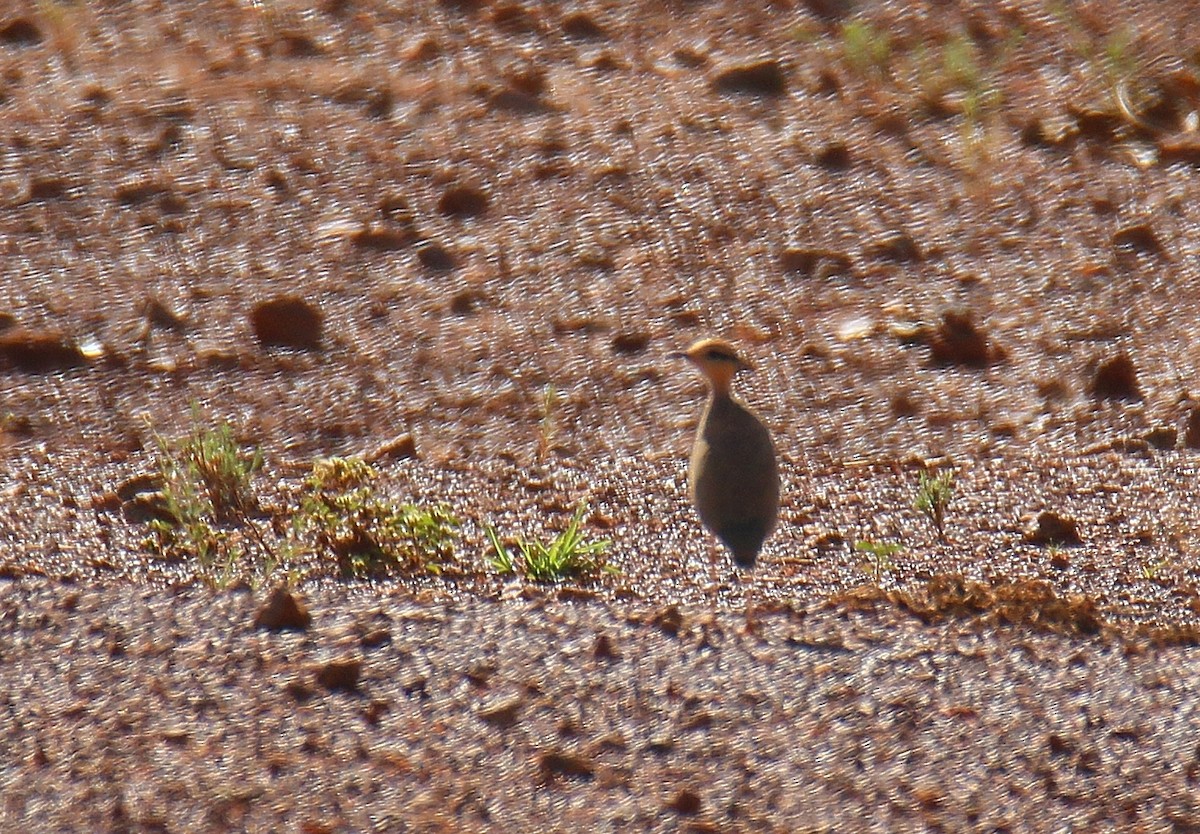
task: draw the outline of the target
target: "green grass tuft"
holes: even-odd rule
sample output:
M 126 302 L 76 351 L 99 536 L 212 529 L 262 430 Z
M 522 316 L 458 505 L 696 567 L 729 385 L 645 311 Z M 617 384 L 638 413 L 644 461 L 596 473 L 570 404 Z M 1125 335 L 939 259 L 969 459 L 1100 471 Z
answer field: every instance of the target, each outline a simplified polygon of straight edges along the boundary
M 259 506 L 252 487 L 253 476 L 262 468 L 263 458 L 260 450 L 242 451 L 227 423 L 214 428 L 200 426 L 198 410 L 193 408 L 193 430 L 183 440 L 172 442 L 153 432 L 158 447 L 157 466 L 162 484 L 159 517 L 150 521 L 149 548 L 174 561 L 195 561 L 200 578 L 219 588 L 241 578 L 253 583 L 267 578 L 278 564 L 275 554 L 253 516 Z
M 305 494 L 293 522 L 293 529 L 297 539 L 308 541 L 315 552 L 332 554 L 336 558 L 341 574 L 346 577 L 368 578 L 425 571 L 440 572 L 453 560 L 459 522 L 444 506 L 430 508 L 409 504 L 396 505 L 378 495 L 373 484 L 377 472 L 360 458 L 334 458 L 316 461 L 305 485 Z
M 607 565 L 604 557 L 611 544 L 607 539 L 590 542 L 583 541 L 582 520 L 587 511 L 587 504 L 581 503 L 576 509 L 568 526 L 547 545 L 520 537 L 516 539 L 517 554 L 513 552 L 502 542 L 494 527 L 484 526 L 492 549 L 486 559 L 500 575 L 519 574 L 533 581 L 554 582 L 573 576 L 601 572 L 615 572 L 615 568 Z
M 920 472 L 917 494 L 913 504 L 914 509 L 926 516 L 935 530 L 939 539 L 945 543 L 945 515 L 953 496 L 954 488 L 954 473 L 949 470 L 933 475 L 926 471 Z

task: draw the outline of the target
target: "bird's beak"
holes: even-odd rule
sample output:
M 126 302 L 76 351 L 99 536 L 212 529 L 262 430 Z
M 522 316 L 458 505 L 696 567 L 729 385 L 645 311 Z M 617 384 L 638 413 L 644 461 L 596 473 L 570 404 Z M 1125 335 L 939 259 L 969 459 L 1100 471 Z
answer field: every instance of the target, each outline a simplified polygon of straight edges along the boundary
M 756 371 L 755 366 L 743 360 L 739 360 L 739 364 L 738 371 L 745 371 L 752 372 Z

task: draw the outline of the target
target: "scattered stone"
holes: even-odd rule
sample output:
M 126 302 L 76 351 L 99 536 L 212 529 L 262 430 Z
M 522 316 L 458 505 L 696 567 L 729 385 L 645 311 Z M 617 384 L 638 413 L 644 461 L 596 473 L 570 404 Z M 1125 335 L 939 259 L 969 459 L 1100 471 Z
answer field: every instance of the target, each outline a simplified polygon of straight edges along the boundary
M 519 114 L 531 114 L 540 112 L 546 109 L 546 106 L 537 95 L 532 94 L 514 86 L 509 86 L 489 93 L 488 102 L 493 109 L 506 111 Z
M 161 195 L 168 194 L 172 190 L 171 186 L 152 178 L 143 176 L 127 180 L 117 185 L 114 191 L 114 196 L 121 205 L 128 206 L 133 206 L 141 204 Z
M 418 258 L 423 266 L 431 271 L 446 272 L 453 270 L 457 264 L 454 256 L 446 247 L 439 243 L 431 241 L 427 241 L 419 246 L 417 250 Z
M 679 790 L 668 803 L 667 807 L 671 810 L 681 815 L 689 816 L 697 814 L 701 810 L 702 804 L 699 794 L 692 790 L 685 788 Z
M 1035 526 L 1025 534 L 1024 542 L 1043 546 L 1052 544 L 1066 546 L 1076 546 L 1082 544 L 1082 539 L 1078 531 L 1077 522 L 1073 519 L 1053 511 L 1043 511 L 1037 516 Z
M 868 316 L 856 316 L 841 322 L 836 326 L 835 335 L 840 342 L 852 342 L 868 338 L 876 332 L 875 322 Z
M 428 680 L 426 676 L 415 672 L 405 678 L 401 683 L 402 690 L 407 697 L 416 697 L 421 700 L 428 700 L 430 696 L 427 690 Z
M 408 459 L 416 459 L 418 455 L 414 437 L 410 432 L 398 436 L 380 446 L 367 456 L 368 462 L 373 463 L 381 461 L 392 461 Z
M 197 364 L 202 367 L 224 370 L 236 370 L 242 367 L 242 358 L 235 346 L 206 342 L 202 342 L 194 346 L 194 356 Z
M 363 665 L 360 659 L 353 658 L 344 660 L 330 661 L 316 670 L 316 682 L 327 690 L 354 693 L 358 691 L 358 685 Z
M 590 780 L 594 775 L 594 764 L 579 753 L 549 750 L 540 752 L 537 757 L 538 768 L 543 777 L 548 779 L 557 776 Z
M 567 37 L 582 40 L 602 40 L 607 38 L 607 34 L 603 28 L 593 17 L 584 12 L 576 12 L 567 15 L 562 22 L 562 30 Z
M 485 294 L 477 289 L 465 289 L 453 294 L 449 307 L 452 313 L 459 316 L 467 316 L 476 313 L 480 304 L 487 299 Z
M 615 335 L 610 343 L 611 349 L 616 353 L 626 355 L 641 353 L 646 349 L 651 340 L 650 334 L 643 332 L 628 332 Z
M 131 524 L 144 524 L 157 520 L 173 524 L 178 523 L 179 520 L 171 510 L 165 495 L 159 490 L 139 493 L 120 503 L 122 517 Z
M 74 340 L 56 330 L 41 330 L 13 327 L 0 334 L 0 365 L 8 365 L 22 371 L 32 373 L 46 373 L 71 369 L 87 365 L 87 359 Z
M 770 97 L 786 95 L 787 89 L 787 77 L 782 63 L 775 59 L 765 59 L 753 62 L 733 64 L 717 70 L 710 85 L 714 91 L 724 94 L 746 95 Z
M 677 605 L 670 605 L 654 613 L 650 620 L 651 623 L 659 628 L 666 633 L 672 636 L 677 636 L 683 625 L 683 615 Z
M 298 680 L 292 680 L 286 684 L 285 689 L 297 703 L 305 703 L 311 700 L 317 694 L 315 688 L 305 682 Z
M 599 660 L 614 660 L 620 657 L 619 653 L 612 638 L 606 634 L 600 634 L 597 637 L 593 647 L 593 657 Z
M 33 21 L 27 18 L 19 17 L 3 25 L 0 29 L 0 42 L 16 46 L 31 46 L 40 43 L 43 38 L 41 31 Z
M 257 304 L 250 313 L 250 320 L 257 339 L 264 347 L 277 346 L 316 351 L 321 346 L 323 315 L 317 307 L 297 296 L 285 295 Z
M 520 709 L 524 703 L 520 694 L 506 697 L 494 699 L 478 708 L 476 712 L 477 716 L 485 722 L 502 729 L 510 727 L 516 723 Z
M 711 47 L 709 41 L 701 40 L 679 46 L 673 51 L 672 56 L 680 66 L 696 69 L 702 68 L 709 63 Z
M 1081 104 L 1072 102 L 1067 105 L 1068 114 L 1074 119 L 1077 132 L 1084 138 L 1104 143 L 1112 143 L 1120 139 L 1127 126 L 1125 119 L 1113 109 L 1096 107 L 1091 104 Z
M 459 217 L 467 217 L 480 216 L 486 213 L 489 205 L 489 198 L 486 192 L 477 186 L 465 184 L 455 184 L 448 187 L 439 200 L 437 208 L 440 213 L 448 216 Z
M 478 687 L 486 687 L 499 668 L 495 663 L 480 661 L 472 664 L 465 672 L 465 676 L 469 682 Z
M 287 31 L 279 34 L 274 42 L 266 44 L 268 53 L 282 58 L 308 58 L 317 57 L 323 54 L 325 50 L 318 41 L 306 32 L 298 31 Z
M 787 272 L 795 272 L 806 278 L 815 277 L 823 278 L 832 275 L 843 275 L 851 273 L 853 266 L 850 256 L 843 252 L 815 247 L 792 246 L 783 249 L 780 255 L 781 266 Z
M 890 399 L 889 404 L 891 412 L 895 417 L 902 418 L 908 418 L 918 416 L 922 409 L 922 402 L 911 393 L 901 391 L 893 394 Z
M 816 154 L 816 163 L 827 170 L 840 171 L 849 168 L 851 163 L 851 156 L 849 147 L 845 142 L 835 141 L 827 145 Z
M 363 718 L 372 726 L 377 726 L 383 717 L 391 710 L 391 706 L 387 701 L 379 699 L 373 699 L 363 711 Z
M 1183 133 L 1159 139 L 1157 146 L 1161 163 L 1165 166 L 1178 163 L 1194 165 L 1200 165 L 1200 137 L 1193 133 Z
M 917 262 L 923 260 L 924 256 L 920 246 L 914 238 L 905 233 L 895 233 L 878 237 L 866 243 L 863 250 L 864 257 L 868 259 L 885 260 L 898 263 Z
M 1122 228 L 1113 234 L 1112 242 L 1115 249 L 1129 252 L 1142 253 L 1157 256 L 1165 256 L 1165 251 L 1159 239 L 1149 222 L 1133 224 Z
M 1138 388 L 1136 368 L 1128 355 L 1123 353 L 1100 362 L 1097 367 L 1088 389 L 1095 399 L 1131 400 L 1140 400 L 1142 396 Z
M 286 630 L 305 631 L 311 624 L 313 618 L 302 600 L 283 585 L 275 588 L 266 602 L 257 612 L 254 621 L 254 627 L 276 632 Z
M 161 736 L 164 742 L 179 747 L 185 747 L 188 743 L 190 739 L 190 732 L 184 727 L 180 727 L 172 726 L 164 728 L 161 732 Z
M 37 202 L 53 200 L 67 196 L 69 185 L 68 181 L 60 177 L 50 175 L 31 177 L 28 181 L 26 189 L 26 202 Z
M 360 248 L 378 251 L 394 251 L 407 248 L 415 242 L 416 236 L 412 230 L 406 227 L 397 228 L 378 226 L 366 226 L 352 233 L 349 237 L 352 244 Z
M 974 323 L 969 312 L 948 311 L 943 316 L 941 323 L 934 329 L 928 333 L 928 341 L 933 361 L 940 365 L 958 365 L 976 367 L 984 367 L 999 356 L 991 347 L 987 336 Z
M 1185 447 L 1191 449 L 1196 449 L 1200 448 L 1200 407 L 1196 407 L 1191 410 L 1188 416 L 1185 428 L 1183 443 Z
M 675 741 L 669 733 L 661 733 L 652 737 L 646 745 L 646 750 L 657 755 L 667 755 L 675 749 Z
M 1149 445 L 1156 449 L 1165 451 L 1175 449 L 1178 439 L 1178 430 L 1173 426 L 1160 426 L 1151 429 L 1145 434 L 1145 439 Z
M 492 23 L 498 28 L 514 34 L 529 34 L 541 31 L 541 26 L 539 17 L 518 3 L 501 3 L 493 8 L 490 15 Z
M 150 296 L 143 305 L 143 315 L 149 325 L 165 330 L 181 333 L 187 329 L 187 324 L 183 317 L 164 302 L 156 296 Z

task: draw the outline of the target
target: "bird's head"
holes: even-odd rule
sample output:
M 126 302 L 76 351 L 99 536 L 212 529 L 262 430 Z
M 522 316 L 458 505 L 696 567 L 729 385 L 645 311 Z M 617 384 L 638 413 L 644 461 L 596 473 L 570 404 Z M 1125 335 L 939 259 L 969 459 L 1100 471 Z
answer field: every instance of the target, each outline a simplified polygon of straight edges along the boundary
M 723 392 L 728 390 L 736 373 L 743 370 L 752 370 L 752 366 L 741 358 L 731 344 L 721 339 L 707 338 L 693 343 L 686 351 L 672 355 L 681 358 L 686 358 L 696 366 L 712 383 L 714 390 Z

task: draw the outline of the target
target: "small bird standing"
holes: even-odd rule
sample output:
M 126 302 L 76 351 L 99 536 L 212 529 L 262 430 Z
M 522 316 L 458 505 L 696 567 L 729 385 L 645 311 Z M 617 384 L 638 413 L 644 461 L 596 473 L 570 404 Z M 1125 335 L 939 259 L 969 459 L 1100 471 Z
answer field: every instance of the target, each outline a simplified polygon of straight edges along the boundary
M 775 449 L 768 430 L 757 415 L 732 395 L 731 388 L 735 373 L 752 368 L 740 358 L 732 345 L 720 339 L 701 339 L 677 356 L 689 359 L 709 380 L 711 392 L 698 428 L 689 467 L 689 493 L 704 524 L 730 550 L 737 565 L 744 568 L 752 567 L 765 540 L 775 528 L 778 516 L 780 485 Z

